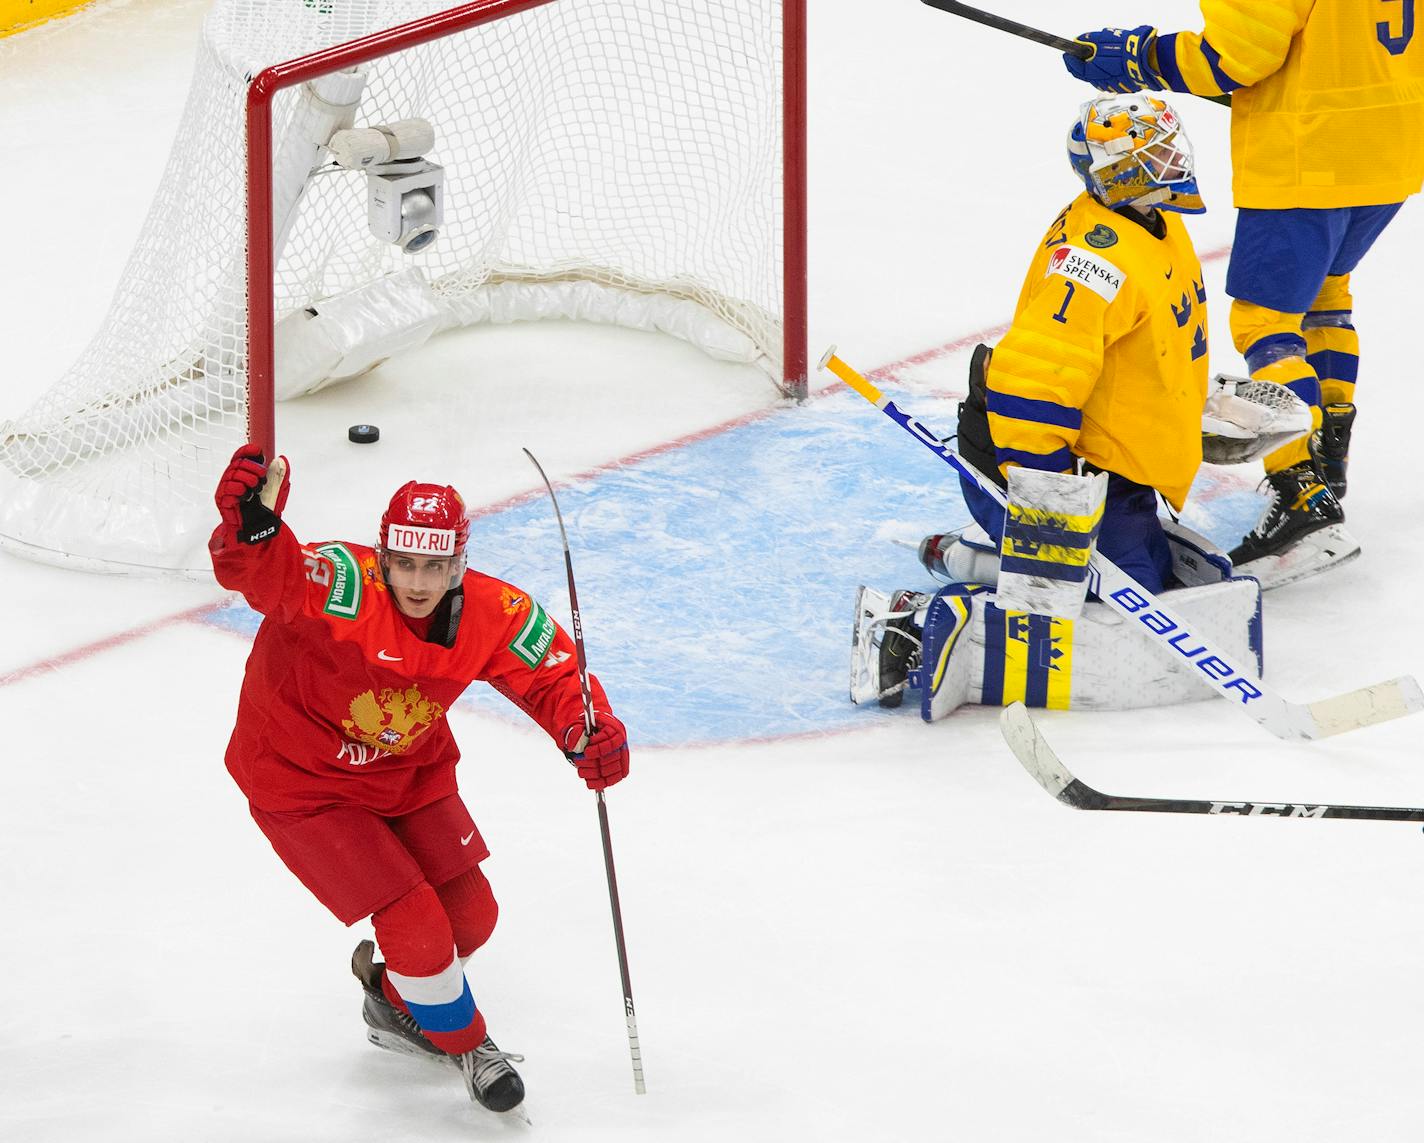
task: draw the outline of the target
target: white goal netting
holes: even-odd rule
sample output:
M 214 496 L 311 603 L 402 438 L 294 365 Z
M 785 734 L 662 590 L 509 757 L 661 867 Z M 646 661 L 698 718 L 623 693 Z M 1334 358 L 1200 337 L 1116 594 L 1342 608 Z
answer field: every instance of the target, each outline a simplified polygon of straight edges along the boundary
M 474 322 L 569 317 L 658 329 L 688 339 L 716 356 L 757 364 L 778 384 L 783 377 L 784 288 L 783 0 L 555 0 L 279 93 L 272 109 L 273 225 L 277 393 L 286 398 L 352 374 L 440 330 Z M 206 21 L 189 99 L 159 190 L 104 322 L 84 353 L 33 406 L 0 423 L 0 546 L 35 558 L 108 571 L 204 571 L 203 542 L 215 521 L 210 489 L 230 453 L 247 435 L 249 402 L 271 399 L 248 389 L 245 107 L 249 82 L 264 68 L 430 15 L 442 6 L 408 0 L 218 0 Z M 416 255 L 372 236 L 364 172 L 334 169 L 321 146 L 334 125 L 361 127 L 415 118 L 428 120 L 436 138 L 427 158 L 443 167 L 444 220 L 435 243 Z M 313 339 L 305 324 L 317 314 L 338 332 Z

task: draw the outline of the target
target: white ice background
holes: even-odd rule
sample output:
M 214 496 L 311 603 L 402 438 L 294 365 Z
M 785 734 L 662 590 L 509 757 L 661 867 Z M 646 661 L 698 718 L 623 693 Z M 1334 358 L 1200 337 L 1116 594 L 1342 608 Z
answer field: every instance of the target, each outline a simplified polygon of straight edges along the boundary
M 551 1140 L 1389 1141 L 1418 1139 L 1422 835 L 1409 824 L 1078 814 L 1047 799 L 1005 749 L 992 710 L 965 709 L 940 725 L 844 702 L 851 588 L 921 583 L 911 552 L 897 546 L 961 512 L 936 463 L 859 399 L 842 392 L 786 408 L 760 377 L 654 336 L 559 325 L 456 332 L 354 384 L 282 410 L 294 481 L 288 519 L 301 537 L 369 539 L 387 492 L 408 477 L 454 481 L 477 509 L 475 563 L 566 607 L 557 537 L 522 444 L 562 483 L 593 661 L 634 734 L 633 775 L 608 796 L 649 1093 L 633 1095 L 594 803 L 539 730 L 476 698 L 452 712 L 465 795 L 489 843 L 501 924 L 469 973 L 500 1045 L 524 1053 L 532 1128 L 511 1127 L 468 1105 L 454 1073 L 367 1046 L 346 961 L 358 935 L 337 924 L 276 861 L 221 764 L 247 648 L 242 615 L 214 585 L 101 578 L 0 558 L 0 1139 L 22 1141 L 459 1140 L 521 1134 Z M 930 423 L 950 427 L 973 336 L 1006 322 L 1035 241 L 1075 188 L 1061 144 L 1082 89 L 1049 51 L 902 0 L 814 0 L 810 20 L 812 360 L 832 341 Z M 186 90 L 202 4 L 130 0 L 0 41 L 0 138 L 3 142 L 0 419 L 15 414 L 57 377 L 97 326 L 162 168 Z M 1351 566 L 1267 596 L 1267 678 L 1302 702 L 1424 666 L 1414 588 L 1419 559 L 1417 262 L 1424 226 L 1411 202 L 1353 279 L 1364 355 L 1348 512 L 1365 554 Z M 1220 700 L 1158 711 L 1043 715 L 1040 724 L 1081 778 L 1117 794 L 1424 805 L 1423 720 L 1398 722 L 1312 745 L 1279 744 Z M 1238 371 L 1221 287 L 1232 228 L 1225 110 L 1179 96 L 1211 212 L 1189 223 L 1208 267 L 1215 367 Z M 1108 23 L 1200 26 L 1189 0 L 1024 2 L 1003 10 L 1066 35 Z M 1249 471 L 1204 483 L 1192 518 L 1222 541 L 1251 509 Z M 352 421 L 379 422 L 386 436 L 369 450 L 345 442 Z M 1370 0 L 1368 19 L 1397 18 L 1399 5 Z

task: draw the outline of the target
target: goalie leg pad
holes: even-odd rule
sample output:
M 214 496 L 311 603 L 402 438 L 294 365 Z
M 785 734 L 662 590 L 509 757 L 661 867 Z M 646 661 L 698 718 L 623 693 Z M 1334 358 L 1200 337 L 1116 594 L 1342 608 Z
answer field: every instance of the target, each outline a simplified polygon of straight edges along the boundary
M 1016 467 L 1009 470 L 1007 511 L 1001 543 L 998 595 L 1007 608 L 1072 618 L 1080 613 L 1088 591 L 1088 566 L 1102 525 L 1108 480 L 1106 472 L 1088 477 Z
M 1217 666 L 1203 655 L 1204 648 L 1188 636 L 1172 644 L 1182 661 L 1171 663 L 1126 624 L 1133 622 L 1103 604 L 1091 602 L 1075 622 L 1002 610 L 992 603 L 984 607 L 983 675 L 977 696 L 972 685 L 970 701 L 999 706 L 1018 700 L 1031 707 L 1113 710 L 1169 705 L 1211 698 L 1214 690 L 1201 684 L 1198 677 Z M 1163 593 L 1163 599 L 1181 618 L 1208 635 L 1235 664 L 1253 664 L 1260 674 L 1262 643 L 1260 587 L 1252 578 L 1241 578 Z
M 928 722 L 942 719 L 970 699 L 971 686 L 982 666 L 982 655 L 975 656 L 972 635 L 975 619 L 975 597 L 992 598 L 988 586 L 954 582 L 933 595 L 926 612 L 923 627 L 921 665 L 909 678 L 909 685 L 921 691 L 921 717 Z
M 1205 700 L 1215 692 L 1199 680 L 1221 666 L 1189 635 L 1171 643 L 1181 661 L 1169 661 L 1127 625 L 1133 621 L 1099 602 L 1088 602 L 1077 621 L 1000 608 L 992 590 L 983 585 L 952 584 L 940 590 L 914 618 L 922 626 L 922 663 L 908 675 L 907 687 L 920 690 L 922 719 L 940 721 L 965 703 L 1000 707 L 1016 701 L 1037 709 L 1124 710 Z M 1260 677 L 1263 656 L 1260 584 L 1250 577 L 1222 579 L 1164 593 L 1164 601 L 1195 630 L 1203 631 L 1235 665 L 1249 664 Z M 865 690 L 863 702 L 879 697 L 878 682 Z M 874 592 L 889 613 L 890 597 Z

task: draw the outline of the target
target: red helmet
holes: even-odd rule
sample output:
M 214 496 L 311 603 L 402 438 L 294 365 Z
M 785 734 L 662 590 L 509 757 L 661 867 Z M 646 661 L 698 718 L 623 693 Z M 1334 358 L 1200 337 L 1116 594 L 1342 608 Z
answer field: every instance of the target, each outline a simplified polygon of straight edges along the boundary
M 380 522 L 379 545 L 384 551 L 447 557 L 463 557 L 469 534 L 469 524 L 463 500 L 453 487 L 409 481 L 394 494 Z

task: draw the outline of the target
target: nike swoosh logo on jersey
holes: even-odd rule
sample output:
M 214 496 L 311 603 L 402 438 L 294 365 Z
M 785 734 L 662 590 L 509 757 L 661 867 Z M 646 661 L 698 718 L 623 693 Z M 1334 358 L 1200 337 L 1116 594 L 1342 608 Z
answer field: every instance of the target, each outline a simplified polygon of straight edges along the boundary
M 472 831 L 460 839 L 462 846 L 468 846 L 468 845 L 475 835 L 474 831 Z
M 1174 267 L 1168 269 L 1165 273 L 1165 279 L 1170 280 L 1173 275 Z
M 395 662 L 403 661 L 403 657 L 389 655 L 383 648 L 378 653 L 377 658 L 384 661 Z

